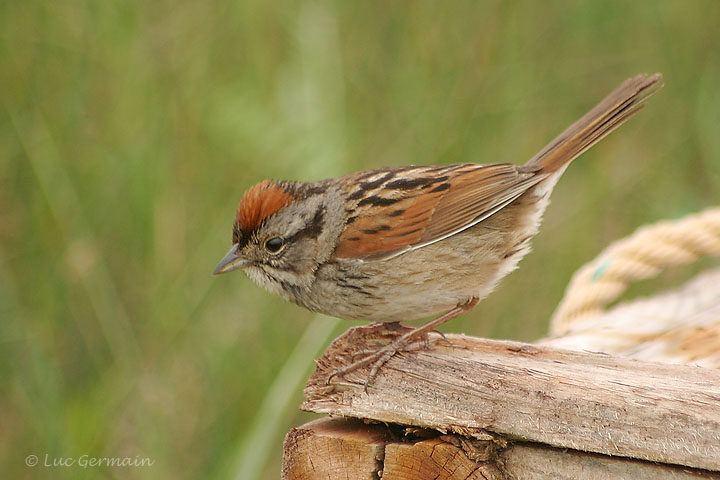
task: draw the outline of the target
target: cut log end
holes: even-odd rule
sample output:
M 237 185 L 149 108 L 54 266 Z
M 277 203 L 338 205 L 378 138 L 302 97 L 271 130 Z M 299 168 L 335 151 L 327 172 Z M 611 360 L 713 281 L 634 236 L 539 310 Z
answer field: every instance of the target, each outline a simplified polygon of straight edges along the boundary
M 340 419 L 322 419 L 291 430 L 285 437 L 282 478 L 290 480 L 310 480 L 320 478 L 346 478 L 350 480 L 373 480 L 379 478 L 378 474 L 381 470 L 384 457 L 384 445 L 390 438 L 390 431 L 378 425 L 366 425 L 358 420 L 351 421 Z
M 461 480 L 499 479 L 504 478 L 494 463 L 496 443 L 489 441 L 471 441 L 460 437 L 441 435 L 437 432 L 419 431 L 402 432 L 385 425 L 368 425 L 357 419 L 324 418 L 291 430 L 285 438 L 282 478 L 286 480 L 308 480 L 322 478 L 339 478 L 351 480 L 377 480 L 383 478 L 399 480 L 415 480 L 421 478 L 431 478 L 441 480 Z

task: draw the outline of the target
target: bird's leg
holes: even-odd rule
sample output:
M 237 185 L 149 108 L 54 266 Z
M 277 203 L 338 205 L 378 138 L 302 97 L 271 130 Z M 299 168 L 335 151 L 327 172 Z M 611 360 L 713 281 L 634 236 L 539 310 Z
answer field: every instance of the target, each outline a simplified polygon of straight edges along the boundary
M 347 373 L 354 371 L 365 366 L 371 365 L 370 371 L 364 385 L 364 389 L 367 393 L 367 387 L 374 380 L 378 373 L 380 368 L 397 353 L 416 349 L 417 348 L 409 349 L 415 340 L 426 337 L 429 332 L 435 331 L 436 328 L 446 322 L 472 309 L 477 303 L 479 299 L 474 298 L 466 304 L 459 305 L 421 326 L 413 329 L 403 334 L 391 343 L 369 354 L 364 358 L 336 370 L 329 375 L 326 384 L 329 384 L 331 379 L 336 376 L 342 376 Z

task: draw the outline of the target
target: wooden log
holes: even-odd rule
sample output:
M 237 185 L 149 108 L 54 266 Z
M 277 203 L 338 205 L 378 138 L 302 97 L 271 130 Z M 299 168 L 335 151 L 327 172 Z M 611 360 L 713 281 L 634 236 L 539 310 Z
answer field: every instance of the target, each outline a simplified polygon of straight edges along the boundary
M 490 436 L 485 440 L 472 440 L 455 435 L 443 435 L 435 431 L 405 431 L 399 426 L 368 425 L 357 419 L 339 418 L 323 418 L 291 430 L 286 437 L 282 480 L 305 480 L 321 478 L 360 480 L 412 480 L 425 479 L 448 480 L 501 480 L 505 479 L 562 480 L 595 480 L 618 479 L 649 480 L 677 480 L 720 479 L 720 474 L 675 466 L 554 448 L 529 443 L 511 444 Z
M 327 376 L 336 369 L 351 362 L 353 352 L 376 348 L 388 341 L 389 333 L 377 325 L 351 329 L 336 340 L 323 355 L 305 391 L 306 400 L 302 408 L 309 411 L 433 429 L 481 439 L 489 432 L 514 440 L 533 442 L 555 447 L 658 462 L 714 471 L 720 471 L 720 371 L 690 366 L 645 362 L 599 354 L 568 351 L 515 342 L 487 340 L 448 334 L 452 347 L 439 342 L 431 349 L 395 355 L 382 369 L 365 394 L 362 386 L 369 370 L 360 369 L 326 385 Z
M 487 480 L 503 478 L 499 470 L 490 459 L 492 452 L 492 442 L 475 441 L 481 446 L 471 448 L 475 455 L 466 453 L 468 440 L 451 441 L 435 432 L 428 432 L 431 438 L 415 435 L 408 436 L 383 425 L 368 425 L 356 419 L 335 419 L 323 418 L 292 429 L 285 438 L 282 476 L 283 480 L 306 480 L 322 478 L 356 480 L 376 480 L 380 478 L 399 480 L 433 479 L 440 480 Z
M 385 445 L 392 437 L 390 430 L 380 425 L 366 425 L 359 421 L 349 421 L 321 419 L 298 428 L 293 428 L 286 436 L 284 444 L 284 454 L 282 472 L 282 479 L 303 480 L 311 480 L 319 478 L 340 478 L 348 480 L 373 480 L 378 478 L 378 472 L 382 471 Z
M 444 480 L 500 480 L 505 478 L 500 471 L 492 461 L 477 461 L 470 458 L 462 448 L 459 441 L 455 444 L 448 441 L 448 438 L 437 437 L 416 442 L 406 443 L 391 443 L 386 446 L 381 478 L 404 480 L 431 479 Z
M 540 445 L 524 443 L 512 446 L 500 455 L 500 460 L 508 477 L 517 480 L 531 479 L 544 480 L 606 480 L 610 479 L 655 480 L 679 480 L 720 479 L 720 472 L 712 472 L 684 467 L 603 455 L 564 449 L 558 449 Z

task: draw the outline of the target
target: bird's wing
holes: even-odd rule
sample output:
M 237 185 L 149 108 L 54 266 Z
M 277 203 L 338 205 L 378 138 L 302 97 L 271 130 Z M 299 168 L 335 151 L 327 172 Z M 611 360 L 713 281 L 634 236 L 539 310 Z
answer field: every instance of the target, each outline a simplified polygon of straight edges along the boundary
M 545 177 L 537 174 L 537 168 L 518 167 L 511 164 L 495 164 L 489 165 L 462 164 L 438 167 L 404 167 L 370 171 L 352 175 L 346 183 L 350 214 L 334 255 L 339 258 L 363 258 L 384 259 L 391 258 L 409 250 L 420 248 L 458 233 L 480 222 L 497 212 Z

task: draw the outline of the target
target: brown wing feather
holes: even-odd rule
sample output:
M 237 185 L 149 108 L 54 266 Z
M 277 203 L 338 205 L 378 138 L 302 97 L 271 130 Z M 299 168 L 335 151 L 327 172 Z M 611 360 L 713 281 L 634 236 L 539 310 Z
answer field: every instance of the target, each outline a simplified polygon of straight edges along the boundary
M 395 198 L 389 194 L 394 192 L 383 192 L 387 196 L 377 197 L 395 201 L 385 206 L 373 205 L 369 208 L 355 207 L 357 214 L 352 223 L 348 224 L 341 235 L 340 240 L 335 252 L 335 256 L 340 258 L 357 257 L 365 257 L 399 249 L 418 242 L 422 236 L 425 227 L 431 219 L 435 206 L 443 196 L 443 191 L 430 192 L 425 189 L 396 192 Z
M 516 198 L 545 176 L 535 174 L 535 169 L 519 168 L 512 164 L 480 165 L 467 164 L 449 166 L 441 169 L 434 167 L 416 167 L 383 171 L 384 182 L 378 184 L 377 180 L 370 179 L 364 183 L 372 186 L 372 190 L 363 192 L 362 199 L 376 199 L 372 202 L 360 200 L 350 209 L 356 213 L 341 235 L 335 254 L 338 258 L 381 258 L 395 255 L 405 250 L 418 247 L 448 236 L 471 226 Z M 350 195 L 363 189 L 363 182 L 349 182 L 354 190 Z M 419 180 L 424 178 L 429 180 L 423 184 Z M 405 187 L 416 184 L 415 188 Z M 394 172 L 389 177 L 386 172 Z
M 450 180 L 451 187 L 436 206 L 432 221 L 428 223 L 419 243 L 431 242 L 436 239 L 441 238 L 472 224 L 476 219 L 515 198 L 544 177 L 538 177 L 531 171 L 520 171 L 517 166 L 509 164 L 498 164 L 479 168 L 475 165 L 469 166 L 454 173 Z

